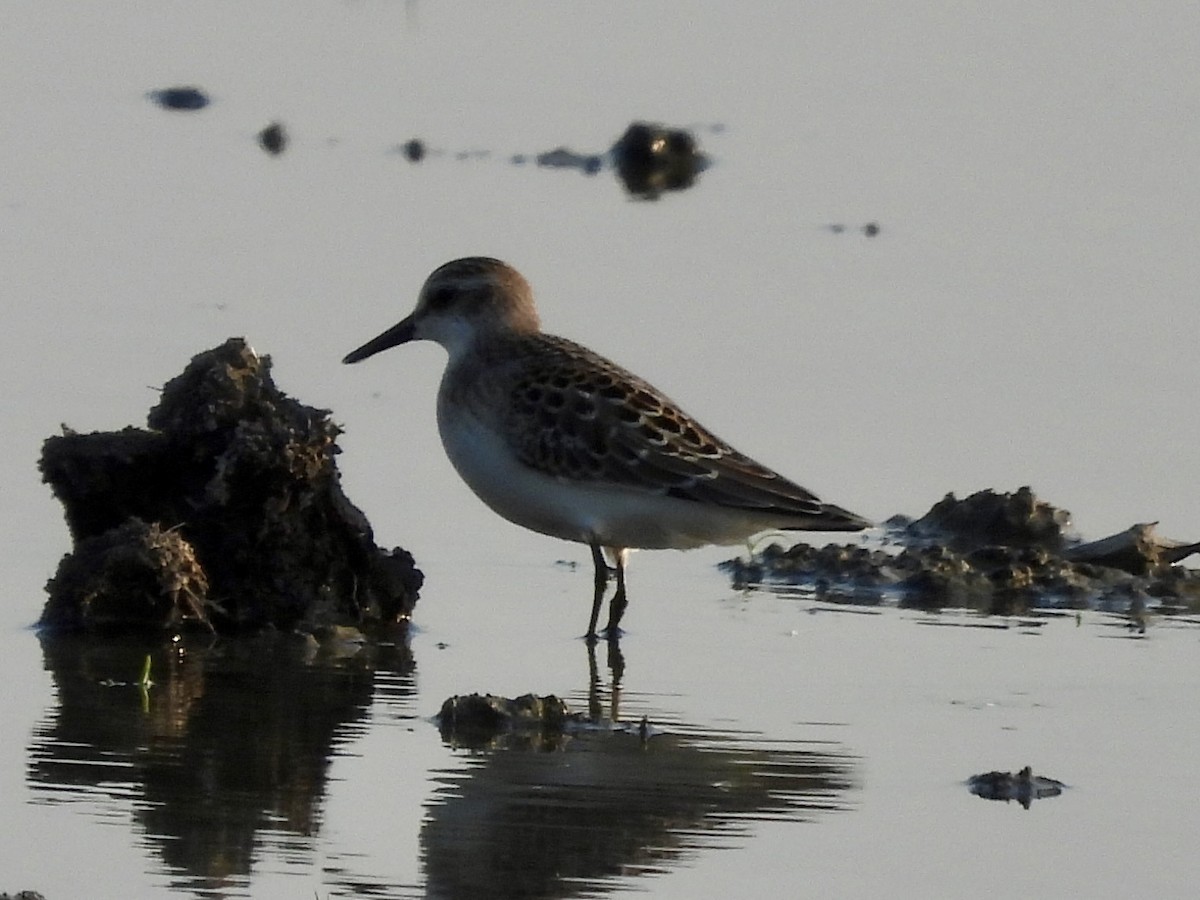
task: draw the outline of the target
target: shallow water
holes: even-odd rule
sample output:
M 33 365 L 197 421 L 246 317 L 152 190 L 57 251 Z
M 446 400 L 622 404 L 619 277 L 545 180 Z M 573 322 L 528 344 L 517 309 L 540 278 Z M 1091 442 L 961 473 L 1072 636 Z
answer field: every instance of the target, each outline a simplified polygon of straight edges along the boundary
M 440 449 L 432 415 L 441 351 L 416 346 L 349 368 L 340 356 L 406 313 L 425 274 L 452 257 L 483 252 L 510 260 L 533 281 L 545 323 L 650 378 L 735 445 L 839 504 L 874 518 L 923 511 L 946 492 L 1031 485 L 1094 538 L 1154 519 L 1165 537 L 1200 536 L 1200 483 L 1191 477 L 1200 424 L 1194 413 L 1200 187 L 1193 175 L 1200 97 L 1190 37 L 1200 31 L 1196 5 L 1005 9 L 916 5 L 604 7 L 402 3 L 105 4 L 102 11 L 17 0 L 0 12 L 0 111 L 14 126 L 0 145 L 0 239 L 7 320 L 0 333 L 6 437 L 0 618 L 0 890 L 38 889 L 51 899 L 80 896 L 456 896 L 483 884 L 498 895 L 717 897 L 799 890 L 819 896 L 1190 896 L 1196 880 L 1197 627 L 1158 620 L 1140 637 L 1098 612 L 1030 628 L 929 627 L 918 613 L 853 614 L 794 597 L 735 593 L 713 565 L 732 551 L 635 555 L 621 679 L 580 640 L 591 594 L 587 552 L 501 523 L 459 483 Z M 147 649 L 43 642 L 29 629 L 69 535 L 34 466 L 41 441 L 64 423 L 81 431 L 136 424 L 191 355 L 234 334 L 274 357 L 279 386 L 344 423 L 343 483 L 385 544 L 409 547 L 428 577 L 407 644 L 312 654 L 296 643 L 152 649 L 153 688 L 135 688 Z M 631 728 L 646 718 L 653 733 L 645 748 L 625 730 L 588 732 L 559 750 L 474 752 L 444 744 L 431 718 L 448 695 L 554 693 Z M 601 152 L 637 117 L 694 128 L 713 162 L 694 189 L 652 203 L 627 200 L 613 177 L 512 164 L 511 157 L 558 147 Z M 969 775 L 1026 766 L 1069 785 L 1063 795 L 1023 808 L 970 796 Z M 163 111 L 145 92 L 186 83 L 203 86 L 213 102 L 195 113 Z M 292 138 L 280 157 L 264 154 L 254 136 L 277 119 Z M 394 150 L 415 136 L 432 149 L 419 165 Z
M 503 747 L 460 750 L 449 737 L 443 753 L 423 772 L 404 765 L 376 789 L 424 798 L 419 835 L 419 872 L 408 885 L 374 875 L 373 863 L 325 835 L 325 805 L 338 788 L 329 775 L 371 729 L 430 730 L 430 718 L 414 714 L 421 700 L 403 633 L 398 642 L 317 649 L 292 636 L 241 641 L 187 640 L 165 649 L 152 643 L 43 638 L 43 654 L 57 692 L 56 708 L 34 730 L 28 751 L 30 801 L 37 806 L 72 808 L 99 821 L 119 819 L 170 887 L 214 896 L 258 896 L 255 874 L 282 862 L 314 875 L 331 895 L 388 896 L 414 891 L 419 880 L 433 896 L 555 896 L 602 889 L 609 882 L 670 871 L 704 850 L 744 845 L 758 821 L 808 821 L 849 806 L 855 760 L 834 742 L 816 739 L 785 741 L 682 721 L 638 698 L 621 700 L 617 681 L 602 682 L 595 657 L 587 695 L 569 696 L 574 708 L 591 713 L 594 723 L 559 740 L 535 739 Z M 150 656 L 152 683 L 144 688 L 130 677 Z M 605 648 L 604 666 L 617 665 L 618 649 Z
M 97 650 L 45 641 L 42 649 L 54 690 L 29 733 L 17 812 L 29 828 L 6 837 L 6 854 L 50 896 L 76 896 L 82 883 L 133 883 L 149 896 L 159 889 L 215 896 L 598 896 L 614 890 L 646 890 L 657 896 L 720 896 L 750 884 L 865 896 L 888 891 L 963 895 L 994 877 L 998 851 L 1009 863 L 999 896 L 1069 893 L 1081 881 L 1097 897 L 1150 889 L 1159 896 L 1183 896 L 1196 873 L 1187 851 L 1200 815 L 1178 792 L 1194 780 L 1190 736 L 1200 725 L 1196 710 L 1198 623 L 1158 621 L 1141 637 L 1116 617 L 1092 612 L 1033 625 L 1021 620 L 988 620 L 989 629 L 967 614 L 926 615 L 889 609 L 870 615 L 769 593 L 732 594 L 711 574 L 682 575 L 644 555 L 616 682 L 604 644 L 592 659 L 573 626 L 586 611 L 590 574 L 548 564 L 491 592 L 466 630 L 454 602 L 470 602 L 468 582 L 481 573 L 502 585 L 506 569 L 476 565 L 428 594 L 429 619 L 400 645 L 313 653 L 296 640 L 190 647 L 185 652 L 155 653 L 150 690 L 118 682 L 141 673 L 144 646 Z M 556 692 L 599 724 L 559 745 L 471 751 L 443 742 L 431 717 L 444 697 L 475 690 Z M 964 782 L 973 773 L 1026 766 L 1069 785 L 1062 796 L 1022 807 L 974 798 Z M 37 849 L 46 833 L 75 835 L 88 881 Z M 1111 853 L 1112 834 L 1142 828 L 1157 838 L 1131 857 Z M 531 593 L 544 599 L 547 620 L 533 627 L 519 620 Z M 644 745 L 636 732 L 644 717 L 650 733 Z

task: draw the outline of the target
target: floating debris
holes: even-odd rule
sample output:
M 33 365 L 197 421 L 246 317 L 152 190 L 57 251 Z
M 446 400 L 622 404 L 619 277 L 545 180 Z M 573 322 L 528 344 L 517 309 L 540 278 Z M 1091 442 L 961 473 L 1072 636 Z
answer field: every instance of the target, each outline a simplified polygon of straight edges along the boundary
M 389 623 L 408 619 L 423 578 L 407 551 L 376 548 L 367 518 L 344 496 L 335 462 L 337 428 L 326 411 L 302 405 L 274 386 L 269 357 L 259 356 L 240 338 L 231 338 L 219 347 L 196 356 L 181 375 L 165 384 L 159 404 L 149 412 L 147 429 L 50 437 L 44 444 L 39 468 L 64 507 L 75 546 L 50 582 L 41 625 L 66 630 L 120 630 L 173 629 L 193 623 L 225 633 L 267 628 L 312 630 L 329 624 Z
M 425 143 L 419 139 L 413 138 L 398 147 L 399 150 L 402 155 L 411 162 L 419 162 L 425 158 L 427 154 L 427 149 Z
M 663 192 L 686 189 L 693 185 L 698 174 L 708 166 L 708 159 L 699 150 L 696 139 L 689 131 L 646 122 L 633 122 L 610 150 L 620 179 L 629 193 L 645 199 L 657 199 Z
M 881 231 L 881 226 L 876 222 L 871 221 L 861 226 L 858 230 L 868 237 L 876 237 Z M 843 223 L 832 223 L 825 227 L 833 234 L 844 234 L 847 230 L 847 226 Z
M 1033 776 L 1031 767 L 1026 766 L 1016 773 L 994 771 L 970 777 L 967 783 L 970 791 L 977 796 L 990 800 L 1017 801 L 1027 810 L 1034 800 L 1060 796 L 1065 786 L 1062 782 L 1041 776 Z
M 261 131 L 258 136 L 259 143 L 265 151 L 272 155 L 280 155 L 286 148 L 288 141 L 288 135 L 283 125 L 278 122 L 272 122 Z
M 1192 543 L 1159 538 L 1156 533 L 1157 523 L 1136 524 L 1125 531 L 1103 539 L 1068 548 L 1064 554 L 1067 559 L 1120 569 L 1134 575 L 1147 575 L 1163 570 L 1200 551 L 1200 542 Z
M 147 97 L 165 109 L 184 111 L 194 111 L 202 109 L 209 105 L 210 101 L 204 91 L 197 87 L 190 86 L 161 89 L 148 92 Z

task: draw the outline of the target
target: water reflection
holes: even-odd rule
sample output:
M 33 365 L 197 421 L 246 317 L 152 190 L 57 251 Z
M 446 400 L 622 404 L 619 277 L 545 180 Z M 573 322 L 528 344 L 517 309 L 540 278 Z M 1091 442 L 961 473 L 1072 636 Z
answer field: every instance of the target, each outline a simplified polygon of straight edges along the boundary
M 373 645 L 332 645 L 321 649 L 294 638 L 277 637 L 197 646 L 165 647 L 140 641 L 100 642 L 74 637 L 43 636 L 43 657 L 58 690 L 58 707 L 33 736 L 28 775 L 36 797 L 48 802 L 103 796 L 133 799 L 133 815 L 168 868 L 173 886 L 218 893 L 246 883 L 262 833 L 269 830 L 303 839 L 317 832 L 328 764 L 338 743 L 353 738 L 371 703 L 378 670 L 410 674 L 413 660 L 403 640 Z M 136 684 L 149 653 L 153 686 L 145 690 Z
M 593 718 L 592 726 L 574 730 L 560 743 L 514 743 L 472 755 L 470 768 L 434 774 L 438 785 L 420 837 L 429 895 L 441 897 L 563 897 L 592 894 L 614 885 L 612 878 L 664 871 L 702 848 L 736 844 L 757 819 L 809 820 L 819 812 L 844 808 L 852 782 L 853 759 L 836 745 L 826 743 L 772 742 L 750 734 L 714 731 L 677 724 L 658 728 L 639 719 L 626 726 L 599 712 L 607 705 L 613 715 L 618 711 L 624 662 L 617 645 L 607 646 L 612 682 L 606 705 L 594 656 L 591 652 L 587 706 Z
M 161 859 L 170 887 L 208 896 L 252 895 L 251 873 L 271 858 L 310 866 L 324 852 L 324 889 L 331 896 L 396 896 L 411 893 L 415 886 L 390 883 L 370 859 L 317 843 L 329 765 L 340 747 L 380 721 L 367 713 L 382 702 L 415 716 L 413 662 L 405 644 L 346 644 L 317 649 L 290 637 L 173 648 L 144 642 L 42 637 L 44 659 L 57 687 L 58 703 L 32 737 L 28 777 L 37 803 L 86 802 L 133 817 L 139 839 Z M 419 836 L 426 894 L 445 897 L 559 897 L 604 892 L 617 886 L 613 878 L 664 871 L 706 848 L 742 845 L 753 822 L 769 819 L 800 821 L 847 806 L 855 760 L 834 742 L 774 742 L 757 735 L 689 726 L 651 708 L 645 696 L 621 697 L 625 662 L 617 645 L 589 648 L 586 681 L 568 703 L 586 716 L 562 741 L 518 742 L 476 753 L 448 750 L 453 769 L 432 772 L 433 792 Z M 152 687 L 137 685 L 147 654 L 151 656 Z M 621 702 L 636 707 L 627 724 L 621 722 Z

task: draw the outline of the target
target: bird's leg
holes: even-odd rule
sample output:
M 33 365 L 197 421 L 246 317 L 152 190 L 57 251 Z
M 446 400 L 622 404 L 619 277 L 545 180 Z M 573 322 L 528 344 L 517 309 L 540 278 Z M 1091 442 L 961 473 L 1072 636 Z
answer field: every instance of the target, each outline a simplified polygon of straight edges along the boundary
M 598 618 L 609 576 L 609 568 L 604 558 L 602 549 L 599 544 L 590 544 L 595 570 L 594 597 L 589 624 L 586 637 L 590 643 L 594 643 L 596 639 L 596 627 Z
M 627 548 L 610 548 L 615 564 L 617 587 L 609 606 L 609 617 L 606 632 L 610 640 L 619 636 L 619 623 L 627 606 L 627 601 L 625 577 L 625 570 L 629 552 Z

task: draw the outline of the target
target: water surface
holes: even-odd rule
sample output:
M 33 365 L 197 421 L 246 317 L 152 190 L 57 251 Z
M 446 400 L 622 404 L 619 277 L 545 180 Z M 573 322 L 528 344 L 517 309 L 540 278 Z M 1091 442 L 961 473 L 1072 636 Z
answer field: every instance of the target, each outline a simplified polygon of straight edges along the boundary
M 0 243 L 7 319 L 0 338 L 5 430 L 0 668 L 5 736 L 0 742 L 0 890 L 39 889 L 50 899 L 80 896 L 422 896 L 473 890 L 482 881 L 509 895 L 719 897 L 793 889 L 823 896 L 1131 896 L 1189 896 L 1196 881 L 1197 630 L 1159 622 L 1136 638 L 1098 614 L 1033 629 L 924 628 L 918 615 L 815 613 L 804 599 L 736 593 L 712 567 L 727 551 L 635 555 L 621 681 L 579 641 L 589 607 L 588 553 L 501 523 L 459 483 L 440 449 L 432 415 L 441 351 L 420 345 L 350 368 L 339 358 L 407 312 L 425 275 L 444 260 L 479 252 L 508 259 L 533 281 L 545 323 L 650 378 L 722 436 L 836 503 L 873 517 L 922 512 L 946 492 L 1031 485 L 1093 538 L 1156 519 L 1165 537 L 1200 536 L 1194 335 L 1200 332 L 1197 153 L 1196 5 L 1008 7 L 860 4 L 654 7 L 388 2 L 72 6 L 12 0 L 0 14 L 0 112 L 11 125 L 0 148 Z M 311 654 L 303 645 L 97 648 L 41 640 L 29 629 L 69 535 L 35 465 L 41 441 L 65 424 L 82 431 L 142 423 L 159 387 L 194 355 L 234 334 L 273 356 L 279 386 L 344 423 L 344 483 L 385 544 L 409 547 L 428 577 L 408 644 Z M 444 743 L 430 719 L 447 696 L 474 691 L 555 693 L 620 725 L 546 752 L 468 751 Z M 600 153 L 637 118 L 694 128 L 714 164 L 691 190 L 650 203 L 629 201 L 611 176 L 513 165 L 510 157 L 558 148 Z M 1026 766 L 1069 784 L 1064 796 L 1023 808 L 973 798 L 963 783 L 973 773 Z M 195 83 L 212 101 L 196 112 L 163 111 L 145 93 Z M 288 149 L 272 158 L 255 137 L 272 120 L 287 126 Z M 414 165 L 394 148 L 417 136 L 435 151 Z M 654 735 L 645 748 L 625 730 L 646 717 Z M 133 687 L 149 651 L 156 685 Z

